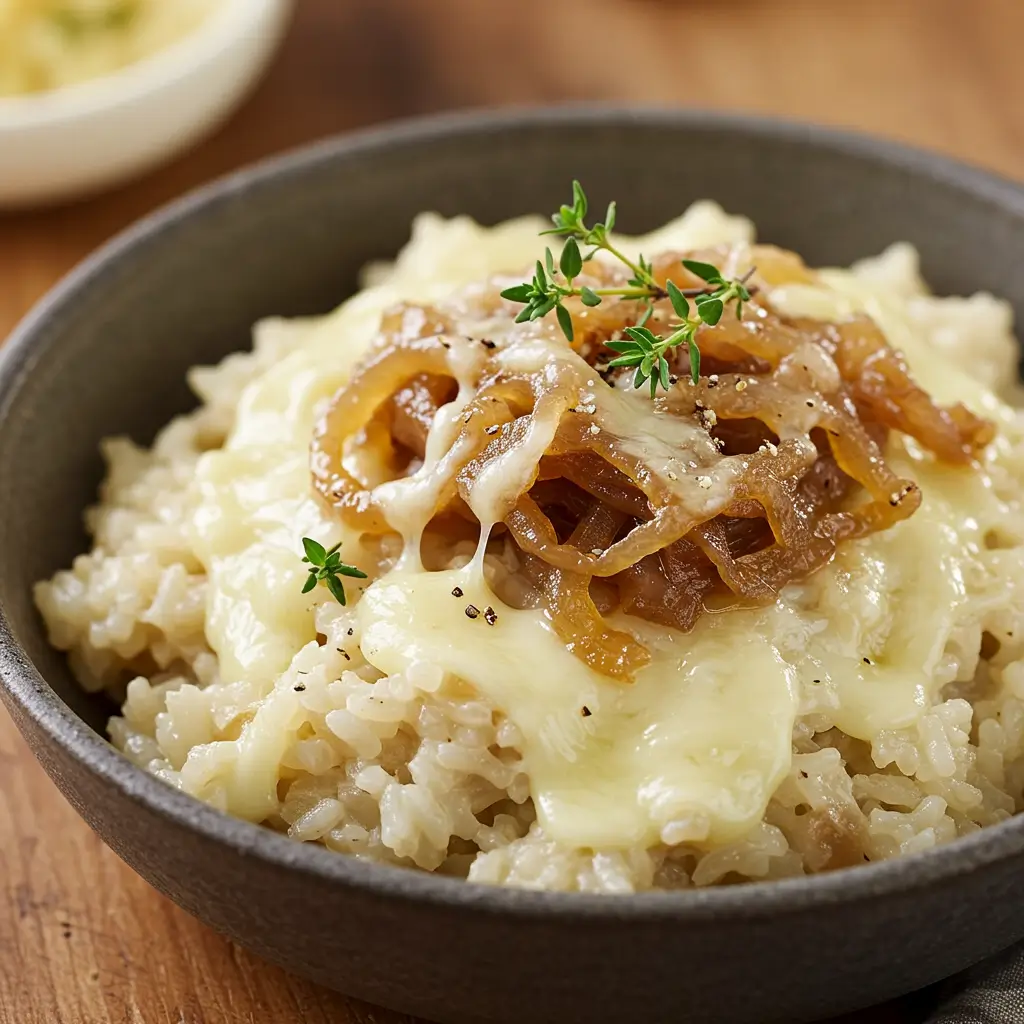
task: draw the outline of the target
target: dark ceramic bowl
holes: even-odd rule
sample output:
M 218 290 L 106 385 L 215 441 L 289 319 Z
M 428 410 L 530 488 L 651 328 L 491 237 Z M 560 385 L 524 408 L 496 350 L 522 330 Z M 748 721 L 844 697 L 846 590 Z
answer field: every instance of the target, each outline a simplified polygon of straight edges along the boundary
M 466 212 L 486 222 L 557 207 L 572 176 L 584 176 L 597 206 L 617 196 L 629 230 L 649 229 L 700 196 L 755 218 L 763 238 L 801 251 L 812 263 L 845 263 L 904 238 L 921 248 L 926 275 L 939 291 L 992 290 L 1024 310 L 1024 190 L 935 156 L 805 126 L 688 113 L 572 110 L 438 119 L 344 138 L 244 172 L 178 203 L 119 237 L 57 287 L 5 345 L 0 372 L 0 652 L 5 701 L 22 732 L 64 794 L 108 844 L 147 880 L 190 912 L 265 957 L 362 999 L 443 1021 L 580 1021 L 795 1022 L 865 1006 L 936 981 L 1024 936 L 1024 816 L 921 856 L 821 877 L 691 892 L 615 897 L 558 895 L 480 887 L 389 867 L 367 865 L 226 817 L 134 768 L 100 737 L 109 706 L 78 691 L 61 656 L 49 649 L 29 588 L 86 548 L 80 512 L 94 497 L 101 470 L 96 444 L 107 434 L 126 432 L 145 443 L 168 418 L 190 406 L 184 370 L 249 345 L 249 326 L 263 315 L 325 312 L 351 292 L 362 264 L 398 250 L 417 211 Z

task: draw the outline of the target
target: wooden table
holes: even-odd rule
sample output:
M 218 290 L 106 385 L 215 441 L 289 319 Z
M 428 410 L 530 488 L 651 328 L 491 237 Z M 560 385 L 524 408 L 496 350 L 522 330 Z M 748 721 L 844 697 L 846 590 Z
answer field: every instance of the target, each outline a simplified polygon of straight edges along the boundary
M 260 90 L 230 124 L 189 156 L 128 188 L 81 205 L 0 217 L 0 338 L 61 274 L 122 226 L 183 191 L 250 160 L 326 134 L 386 119 L 455 107 L 581 99 L 627 100 L 755 110 L 862 128 L 940 149 L 1024 180 L 1024 66 L 1018 57 L 1024 22 L 1022 0 L 550 0 L 298 0 L 300 12 L 286 47 Z M 409 1018 L 366 1008 L 267 966 L 203 927 L 143 883 L 96 839 L 54 789 L 0 710 L 0 1021 L 4 1024 L 393 1024 Z M 916 1015 L 906 1004 L 850 1019 L 864 1024 L 910 1022 Z

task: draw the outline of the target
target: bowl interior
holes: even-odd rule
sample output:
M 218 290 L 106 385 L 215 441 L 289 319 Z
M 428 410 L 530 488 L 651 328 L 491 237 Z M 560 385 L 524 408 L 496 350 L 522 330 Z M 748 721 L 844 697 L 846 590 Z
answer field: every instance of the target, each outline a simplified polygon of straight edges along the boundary
M 230 179 L 142 223 L 79 269 L 29 317 L 8 345 L 0 365 L 0 595 L 0 605 L 12 637 L 64 702 L 99 731 L 111 709 L 105 699 L 80 692 L 61 657 L 50 649 L 31 599 L 31 586 L 88 548 L 81 511 L 94 500 L 102 469 L 97 447 L 102 437 L 124 433 L 145 444 L 169 418 L 194 404 L 183 379 L 187 368 L 248 346 L 252 322 L 266 315 L 326 312 L 353 291 L 361 265 L 394 254 L 407 238 L 410 221 L 421 210 L 468 214 L 488 224 L 525 212 L 547 212 L 566 199 L 572 177 L 583 179 L 596 209 L 617 198 L 623 230 L 649 230 L 705 196 L 754 219 L 762 239 L 800 251 L 811 264 L 843 264 L 905 238 L 921 249 L 925 276 L 940 293 L 990 290 L 1009 299 L 1019 319 L 1024 313 L 1024 197 L 1016 187 L 942 160 L 884 144 L 795 126 L 683 113 L 556 112 L 440 120 L 334 142 Z

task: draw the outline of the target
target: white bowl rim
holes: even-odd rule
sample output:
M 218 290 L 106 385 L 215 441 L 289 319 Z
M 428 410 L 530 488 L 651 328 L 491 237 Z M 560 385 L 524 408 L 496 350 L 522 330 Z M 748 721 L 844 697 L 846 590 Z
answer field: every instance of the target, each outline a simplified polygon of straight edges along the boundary
M 172 43 L 145 58 L 102 76 L 46 91 L 13 96 L 0 96 L 0 135 L 17 131 L 58 125 L 119 107 L 160 92 L 214 61 L 251 28 L 284 12 L 292 0 L 213 0 L 213 8 L 197 27 Z

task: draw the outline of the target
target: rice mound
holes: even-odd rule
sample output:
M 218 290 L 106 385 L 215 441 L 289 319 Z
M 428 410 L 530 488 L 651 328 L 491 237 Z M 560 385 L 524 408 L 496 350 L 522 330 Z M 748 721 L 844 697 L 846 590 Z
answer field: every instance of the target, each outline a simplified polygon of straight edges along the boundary
M 619 893 L 791 876 L 821 870 L 835 846 L 837 832 L 855 825 L 864 840 L 857 856 L 871 862 L 922 851 L 1005 819 L 1024 807 L 1024 532 L 988 538 L 982 558 L 1001 583 L 997 598 L 966 602 L 951 629 L 938 672 L 941 698 L 908 729 L 880 731 L 868 744 L 836 730 L 827 709 L 805 700 L 794 729 L 792 766 L 759 824 L 741 841 L 706 851 L 684 843 L 626 850 L 568 849 L 550 840 L 537 825 L 515 725 L 460 681 L 446 678 L 438 667 L 418 661 L 402 674 L 383 676 L 364 660 L 353 638 L 354 613 L 324 596 L 312 610 L 322 642 L 303 645 L 271 688 L 219 681 L 219 662 L 205 635 L 207 577 L 190 539 L 194 473 L 203 454 L 226 443 L 243 390 L 303 342 L 308 324 L 267 321 L 256 329 L 254 350 L 190 375 L 201 405 L 168 425 L 148 451 L 123 438 L 102 445 L 108 469 L 97 505 L 85 514 L 94 549 L 36 589 L 36 599 L 55 647 L 68 652 L 73 672 L 89 691 L 108 689 L 124 706 L 109 724 L 111 742 L 132 761 L 182 790 L 231 810 L 223 789 L 210 783 L 225 771 L 270 771 L 276 778 L 277 806 L 262 822 L 290 836 L 354 856 L 465 877 L 472 881 L 545 889 Z M 919 278 L 915 251 L 903 244 L 852 268 L 857 288 L 883 290 L 903 304 L 902 314 L 936 354 L 1004 395 L 1016 389 L 1016 353 L 1007 306 L 983 294 L 969 299 L 934 299 Z M 371 268 L 366 283 L 395 297 L 409 281 L 425 281 L 466 242 L 500 248 L 502 233 L 429 217 L 418 222 L 412 243 L 394 268 Z M 1001 499 L 1017 510 L 1024 495 L 1024 422 L 1007 414 L 988 468 Z M 745 240 L 751 229 L 706 203 L 688 213 L 690 234 L 708 242 Z M 282 750 L 276 764 L 249 763 L 240 737 L 260 729 Z M 380 567 L 398 554 L 385 543 L 377 554 Z M 506 569 L 489 555 L 487 570 L 492 577 Z M 475 265 L 458 270 L 467 281 L 481 275 Z M 455 562 L 469 561 L 471 546 Z

